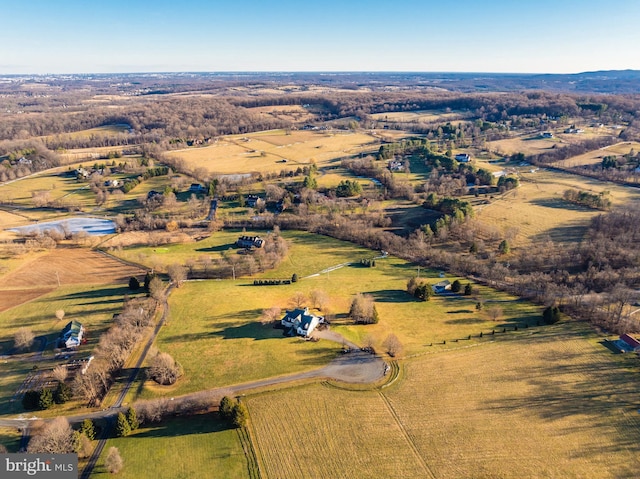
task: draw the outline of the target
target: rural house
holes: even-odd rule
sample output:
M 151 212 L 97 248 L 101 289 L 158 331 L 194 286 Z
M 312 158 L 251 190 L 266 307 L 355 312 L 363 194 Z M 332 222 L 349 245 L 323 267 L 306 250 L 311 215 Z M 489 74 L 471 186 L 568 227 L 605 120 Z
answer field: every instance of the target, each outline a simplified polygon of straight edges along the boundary
M 281 321 L 281 325 L 286 328 L 290 328 L 291 335 L 295 334 L 302 336 L 309 337 L 313 331 L 320 323 L 324 322 L 324 317 L 316 316 L 310 313 L 307 307 L 303 309 L 295 309 L 291 311 L 287 311 Z
M 455 160 L 460 161 L 458 162 L 466 163 L 470 162 L 471 159 L 469 154 L 465 153 L 460 153 L 462 154 L 458 154 L 455 156 Z
M 84 328 L 80 322 L 74 320 L 69 322 L 63 329 L 60 335 L 59 344 L 67 348 L 73 348 L 78 347 L 81 343 L 83 338 Z
M 622 352 L 632 352 L 630 351 L 640 352 L 640 342 L 635 338 L 628 334 L 624 334 L 620 336 L 618 341 L 616 341 L 618 348 Z
M 243 248 L 263 248 L 265 241 L 258 236 L 240 236 L 236 242 L 236 246 Z
M 437 283 L 432 286 L 433 292 L 437 294 L 441 294 L 451 289 L 451 284 L 449 280 L 445 280 Z
M 202 185 L 197 183 L 194 183 L 190 185 L 189 189 L 189 193 L 198 194 L 207 194 L 208 192 L 208 188 Z

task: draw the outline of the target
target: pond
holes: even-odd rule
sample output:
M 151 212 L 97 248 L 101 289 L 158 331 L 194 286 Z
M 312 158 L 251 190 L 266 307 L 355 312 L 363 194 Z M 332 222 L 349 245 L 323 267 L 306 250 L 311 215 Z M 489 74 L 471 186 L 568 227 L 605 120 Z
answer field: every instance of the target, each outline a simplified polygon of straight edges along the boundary
M 79 217 L 75 218 L 70 218 L 62 220 L 38 223 L 10 229 L 8 230 L 21 234 L 26 235 L 42 233 L 46 231 L 57 230 L 63 234 L 67 232 L 74 233 L 85 232 L 90 235 L 97 236 L 111 234 L 115 233 L 115 224 L 112 220 L 88 217 Z

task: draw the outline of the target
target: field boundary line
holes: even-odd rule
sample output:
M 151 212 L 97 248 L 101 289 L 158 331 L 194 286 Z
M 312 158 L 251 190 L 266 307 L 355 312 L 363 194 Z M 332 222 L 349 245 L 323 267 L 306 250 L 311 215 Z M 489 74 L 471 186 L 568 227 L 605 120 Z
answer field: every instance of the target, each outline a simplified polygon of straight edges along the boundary
M 261 479 L 262 475 L 251 435 L 247 425 L 236 430 L 244 453 L 247 461 L 248 474 L 249 479 Z
M 411 436 L 402 423 L 399 417 L 386 396 L 384 395 L 382 391 L 378 391 L 378 392 L 384 403 L 387 408 L 400 429 L 405 438 L 409 444 L 414 454 L 420 463 L 431 478 L 435 479 L 437 477 L 435 475 L 427 463 L 421 455 Z

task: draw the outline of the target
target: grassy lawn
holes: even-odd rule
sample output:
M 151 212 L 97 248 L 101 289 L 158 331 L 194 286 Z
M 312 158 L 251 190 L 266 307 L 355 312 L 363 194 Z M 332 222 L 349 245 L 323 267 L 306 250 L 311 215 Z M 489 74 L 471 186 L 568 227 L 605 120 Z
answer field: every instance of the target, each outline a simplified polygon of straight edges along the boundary
M 27 327 L 37 336 L 46 336 L 47 345 L 42 356 L 27 354 L 13 355 L 0 362 L 0 414 L 22 413 L 22 404 L 18 401 L 11 400 L 29 372 L 44 372 L 42 378 L 47 377 L 47 372 L 58 364 L 66 363 L 64 359 L 55 359 L 53 353 L 56 341 L 61 329 L 70 321 L 75 319 L 81 322 L 86 329 L 87 344 L 81 345 L 73 358 L 86 358 L 97 344 L 100 336 L 110 325 L 113 314 L 121 309 L 124 295 L 130 292 L 126 287 L 115 285 L 61 286 L 49 293 L 0 313 L 0 354 L 9 351 L 13 346 L 13 336 L 18 328 Z M 71 402 L 61 406 L 56 406 L 48 411 L 38 411 L 38 415 L 56 415 L 79 404 Z M 65 310 L 65 318 L 61 321 L 56 320 L 55 311 L 59 309 Z M 37 351 L 40 346 L 39 340 L 33 347 L 33 351 Z
M 529 335 L 515 336 L 479 347 L 428 356 L 407 363 L 405 381 L 385 393 L 399 419 L 415 442 L 420 453 L 438 478 L 466 477 L 473 470 L 475 477 L 519 478 L 524 477 L 634 477 L 638 466 L 640 416 L 637 411 L 638 384 L 634 379 L 637 374 L 636 359 L 615 356 L 598 343 L 599 339 L 585 324 L 561 323 Z
M 268 292 L 239 281 L 201 281 L 187 283 L 172 293 L 169 303 L 171 312 L 169 322 L 161 330 L 155 344 L 159 350 L 171 354 L 184 368 L 184 377 L 171 387 L 158 387 L 147 381 L 141 396 L 146 398 L 161 395 L 176 395 L 318 368 L 329 362 L 337 353 L 340 345 L 326 341 L 316 343 L 283 336 L 283 331 L 259 322 L 262 309 L 273 305 L 263 294 Z
M 265 478 L 341 478 L 346 477 L 369 478 L 406 478 L 429 477 L 419 458 L 414 454 L 402 430 L 379 393 L 371 391 L 357 392 L 334 389 L 318 384 L 249 397 L 246 401 L 250 414 L 250 424 L 254 437 L 254 446 Z
M 21 438 L 21 435 L 16 428 L 0 427 L 0 444 L 6 447 L 9 453 L 14 453 L 18 452 Z
M 226 428 L 213 414 L 186 418 L 175 418 L 156 425 L 140 428 L 128 437 L 109 439 L 91 478 L 103 478 L 114 477 L 104 469 L 104 461 L 110 447 L 117 447 L 123 460 L 124 467 L 117 477 L 134 479 L 143 478 L 183 479 L 213 477 L 244 479 L 248 477 L 247 463 L 237 430 Z
M 534 323 L 541 316 L 539 307 L 487 288 L 477 287 L 477 293 L 485 302 L 485 311 L 475 310 L 476 298 L 459 296 L 435 297 L 429 302 L 418 302 L 405 292 L 407 280 L 418 270 L 406 261 L 395 258 L 378 259 L 376 268 L 368 268 L 358 265 L 360 258 L 372 258 L 376 253 L 345 242 L 306 233 L 288 231 L 284 233 L 291 241 L 290 254 L 280 267 L 264 276 L 287 279 L 295 272 L 302 278 L 297 283 L 283 286 L 253 286 L 252 279 L 188 282 L 173 292 L 170 298 L 170 318 L 155 342 L 159 350 L 168 352 L 184 366 L 186 376 L 171 388 L 160 388 L 147 382 L 141 393 L 142 397 L 161 395 L 176 395 L 320 367 L 331 359 L 340 345 L 325 341 L 311 343 L 295 338 L 284 338 L 280 330 L 259 323 L 262 310 L 274 306 L 284 309 L 290 308 L 290 297 L 299 292 L 309 298 L 313 290 L 322 290 L 329 299 L 324 311 L 337 315 L 332 328 L 361 345 L 366 335 L 371 335 L 377 348 L 382 349 L 381 344 L 390 331 L 395 333 L 404 345 L 407 355 L 427 352 L 440 347 L 436 342 L 449 341 L 449 347 L 466 345 L 468 335 L 477 335 L 507 323 L 515 324 Z M 374 296 L 381 320 L 377 325 L 355 326 L 346 318 L 353 295 L 360 292 Z M 504 313 L 493 321 L 486 311 L 493 305 L 499 305 Z M 421 276 L 433 284 L 441 279 L 435 272 L 421 270 Z M 356 263 L 326 273 L 312 275 L 329 267 L 348 262 Z M 174 252 L 187 245 L 167 248 L 168 257 L 175 258 Z
M 439 478 L 482 477 L 519 478 L 526 477 L 589 477 L 608 478 L 635 477 L 639 463 L 640 441 L 637 399 L 639 388 L 634 379 L 638 371 L 635 358 L 612 354 L 598 342 L 602 341 L 586 324 L 562 322 L 556 325 L 510 336 L 475 347 L 427 355 L 406 362 L 401 380 L 381 393 L 373 391 L 358 392 L 331 389 L 318 384 L 247 397 L 258 458 L 266 477 L 435 477 Z M 273 444 L 292 444 L 302 436 L 309 447 L 300 449 L 297 454 L 282 454 Z M 300 398 L 305 398 L 309 408 L 289 406 L 300 403 Z

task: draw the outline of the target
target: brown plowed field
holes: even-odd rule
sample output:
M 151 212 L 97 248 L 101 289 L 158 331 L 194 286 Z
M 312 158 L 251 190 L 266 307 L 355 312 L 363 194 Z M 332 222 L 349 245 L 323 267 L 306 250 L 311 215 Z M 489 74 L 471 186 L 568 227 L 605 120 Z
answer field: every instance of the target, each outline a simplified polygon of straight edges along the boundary
M 60 285 L 77 284 L 103 284 L 126 283 L 131 276 L 140 276 L 144 274 L 143 270 L 129 266 L 102 254 L 94 251 L 76 248 L 72 249 L 61 248 L 52 251 L 48 254 L 29 261 L 10 273 L 0 278 L 0 312 L 36 298 L 43 294 L 47 293 L 58 286 L 58 277 Z

